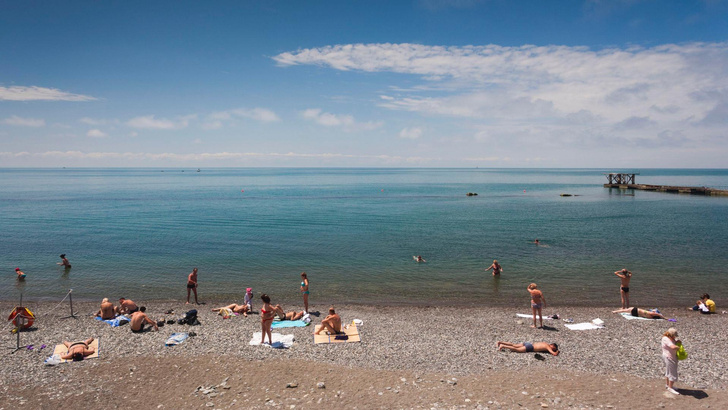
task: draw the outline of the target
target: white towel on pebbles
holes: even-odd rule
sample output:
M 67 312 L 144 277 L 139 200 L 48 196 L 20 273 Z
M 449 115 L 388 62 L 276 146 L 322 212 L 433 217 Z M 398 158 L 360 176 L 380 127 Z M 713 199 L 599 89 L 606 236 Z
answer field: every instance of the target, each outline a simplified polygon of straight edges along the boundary
M 275 348 L 289 348 L 293 345 L 294 339 L 294 335 L 292 334 L 283 335 L 279 333 L 272 333 L 272 344 L 260 344 L 262 332 L 255 332 L 253 335 L 249 345 L 256 346 L 262 345 Z
M 583 323 L 569 324 L 565 324 L 566 327 L 571 330 L 583 330 L 602 329 L 603 327 L 604 326 L 599 326 L 594 324 L 594 323 L 589 322 L 585 322 Z
M 626 319 L 629 320 L 640 320 L 657 321 L 661 321 L 664 319 L 653 319 L 641 317 L 636 317 L 627 312 L 621 312 L 620 315 Z

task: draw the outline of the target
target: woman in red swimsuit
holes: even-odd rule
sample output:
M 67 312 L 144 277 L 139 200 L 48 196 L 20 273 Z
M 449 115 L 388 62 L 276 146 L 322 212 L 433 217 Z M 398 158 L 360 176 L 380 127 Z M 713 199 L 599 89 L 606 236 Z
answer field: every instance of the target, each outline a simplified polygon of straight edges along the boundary
M 263 302 L 263 306 L 261 309 L 261 315 L 262 337 L 261 344 L 265 344 L 265 337 L 267 333 L 269 339 L 269 343 L 272 344 L 271 326 L 275 313 L 273 308 L 270 303 L 270 297 L 266 294 L 262 294 L 261 299 Z

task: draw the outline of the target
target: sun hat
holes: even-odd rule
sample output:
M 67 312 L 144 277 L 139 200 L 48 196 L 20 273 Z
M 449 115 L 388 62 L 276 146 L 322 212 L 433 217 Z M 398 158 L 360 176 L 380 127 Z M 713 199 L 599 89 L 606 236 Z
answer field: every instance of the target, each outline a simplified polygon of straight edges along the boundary
M 21 269 L 17 267 L 16 266 L 15 271 L 19 271 Z
M 246 289 L 246 293 L 250 293 L 252 291 L 252 287 L 251 289 L 250 287 Z

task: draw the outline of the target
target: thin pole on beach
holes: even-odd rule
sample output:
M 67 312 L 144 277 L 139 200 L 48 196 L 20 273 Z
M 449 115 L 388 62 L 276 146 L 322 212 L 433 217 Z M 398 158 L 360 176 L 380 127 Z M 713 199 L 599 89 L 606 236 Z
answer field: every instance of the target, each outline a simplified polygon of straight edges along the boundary
M 70 315 L 62 318 L 63 319 L 71 318 L 78 319 L 73 310 L 72 295 L 72 289 L 69 289 L 68 296 L 69 296 L 70 308 Z
M 20 336 L 21 324 L 19 319 L 16 319 L 16 329 L 15 327 L 14 331 L 16 334 L 16 346 L 14 347 L 8 347 L 8 348 L 13 350 L 9 353 L 12 354 L 22 349 L 21 348 L 20 343 Z M 23 295 L 21 291 L 20 298 L 19 307 L 22 307 L 22 301 Z

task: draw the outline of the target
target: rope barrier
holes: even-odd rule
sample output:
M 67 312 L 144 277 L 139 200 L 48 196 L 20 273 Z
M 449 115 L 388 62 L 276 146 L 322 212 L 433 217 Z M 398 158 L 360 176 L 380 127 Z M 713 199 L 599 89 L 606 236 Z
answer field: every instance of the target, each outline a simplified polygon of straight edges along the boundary
M 55 311 L 66 299 L 71 294 L 72 290 L 73 289 L 69 289 L 68 293 L 65 296 L 55 307 L 48 312 L 45 313 L 41 316 L 44 316 L 49 313 Z

